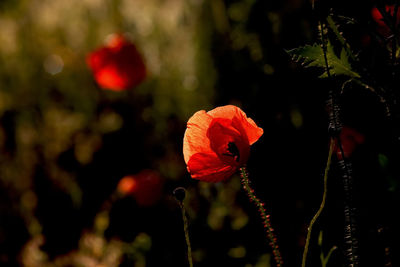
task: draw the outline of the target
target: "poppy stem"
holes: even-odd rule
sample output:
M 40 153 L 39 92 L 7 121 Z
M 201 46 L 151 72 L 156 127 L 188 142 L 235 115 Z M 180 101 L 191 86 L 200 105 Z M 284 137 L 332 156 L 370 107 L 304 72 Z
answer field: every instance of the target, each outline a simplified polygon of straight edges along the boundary
M 184 227 L 185 238 L 187 246 L 188 252 L 188 257 L 189 267 L 193 267 L 192 258 L 191 244 L 190 243 L 188 227 L 188 222 L 186 214 L 186 210 L 183 202 L 186 196 L 186 192 L 185 188 L 181 187 L 179 187 L 174 189 L 173 194 L 175 197 L 180 207 L 182 214 L 182 216 Z
M 186 194 L 186 190 L 182 187 L 178 187 L 173 191 L 173 195 L 174 195 L 179 205 L 181 210 L 184 228 L 185 238 L 187 246 L 187 251 L 189 266 L 193 267 L 192 256 L 191 243 L 190 243 L 188 227 L 188 222 L 186 214 L 186 210 L 183 201 L 185 198 Z
M 327 194 L 327 180 L 330 167 L 331 163 L 331 160 L 333 152 L 335 142 L 334 138 L 330 138 L 330 145 L 329 149 L 327 162 L 324 174 L 324 188 L 322 200 L 320 206 L 318 210 L 312 219 L 309 225 L 307 234 L 306 241 L 303 253 L 302 261 L 302 265 L 300 266 L 305 267 L 306 265 L 306 261 L 310 240 L 311 236 L 312 228 L 318 217 L 319 217 L 323 210 L 325 205 Z
M 283 263 L 280 251 L 279 252 L 279 247 L 277 243 L 277 239 L 274 233 L 274 230 L 271 225 L 270 220 L 270 215 L 266 211 L 264 207 L 265 204 L 256 196 L 254 190 L 251 188 L 247 170 L 245 167 L 240 168 L 241 174 L 241 180 L 243 187 L 247 194 L 251 202 L 255 204 L 259 210 L 265 228 L 267 233 L 267 236 L 270 242 L 269 245 L 271 246 L 277 266 L 278 267 L 282 267 Z
M 345 197 L 344 213 L 345 221 L 345 234 L 344 232 L 346 250 L 345 251 L 348 262 L 348 266 L 355 267 L 359 267 L 358 252 L 357 254 L 358 246 L 358 241 L 355 235 L 356 233 L 355 210 L 352 203 L 352 167 L 350 162 L 346 161 L 340 138 L 336 138 L 338 137 L 342 128 L 342 124 L 340 120 L 340 107 L 337 102 L 338 94 L 331 89 L 328 91 L 328 100 L 327 105 L 330 110 L 329 115 L 329 130 L 335 139 L 340 150 L 343 158 L 338 160 L 338 165 L 342 171 L 342 175 Z M 322 46 L 327 75 L 330 80 L 331 78 L 329 67 L 327 53 L 327 42 L 328 40 L 324 32 L 324 25 L 320 19 L 319 21 Z M 305 261 L 304 256 L 302 261 Z
M 181 209 L 184 228 L 185 238 L 187 246 L 187 250 L 189 266 L 192 267 L 193 267 L 192 256 L 191 243 L 190 243 L 188 227 L 188 222 L 186 214 L 186 210 L 183 202 L 179 202 L 179 205 Z

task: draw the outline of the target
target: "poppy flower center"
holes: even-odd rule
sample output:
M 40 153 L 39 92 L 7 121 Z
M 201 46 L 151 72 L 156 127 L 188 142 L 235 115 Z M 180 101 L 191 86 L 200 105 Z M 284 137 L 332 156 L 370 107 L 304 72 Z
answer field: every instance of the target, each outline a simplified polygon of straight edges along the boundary
M 236 162 L 239 162 L 240 158 L 240 153 L 238 148 L 234 142 L 229 142 L 228 144 L 227 153 L 224 153 L 222 154 L 228 156 L 233 157 Z

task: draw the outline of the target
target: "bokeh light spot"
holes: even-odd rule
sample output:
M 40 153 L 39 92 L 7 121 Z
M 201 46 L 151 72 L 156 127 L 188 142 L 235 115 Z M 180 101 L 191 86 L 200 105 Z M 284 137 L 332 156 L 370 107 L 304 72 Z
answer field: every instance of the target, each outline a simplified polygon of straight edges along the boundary
M 43 66 L 46 72 L 47 72 L 52 75 L 54 75 L 61 72 L 62 71 L 64 66 L 64 62 L 60 56 L 55 54 L 50 54 L 44 61 Z

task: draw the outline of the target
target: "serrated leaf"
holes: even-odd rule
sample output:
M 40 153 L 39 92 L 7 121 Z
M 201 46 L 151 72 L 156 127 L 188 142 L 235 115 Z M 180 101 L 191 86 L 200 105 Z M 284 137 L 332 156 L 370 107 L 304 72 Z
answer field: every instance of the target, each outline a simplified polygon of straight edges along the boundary
M 316 44 L 312 45 L 308 45 L 290 50 L 287 51 L 288 54 L 292 56 L 293 60 L 300 62 L 300 60 L 305 67 L 317 67 L 322 68 L 325 70 L 321 76 L 320 74 L 320 78 L 327 78 L 328 76 L 326 69 L 326 65 L 323 51 L 322 47 Z M 340 55 L 340 59 L 335 53 L 332 45 L 328 41 L 326 54 L 329 67 L 330 75 L 335 76 L 343 75 L 359 79 L 360 75 L 352 70 L 351 66 L 348 59 L 348 55 L 345 49 L 342 49 Z
M 348 56 L 354 61 L 356 60 L 356 58 L 353 54 L 351 50 L 349 45 L 343 36 L 340 32 L 337 25 L 331 16 L 328 16 L 326 20 L 327 20 L 328 25 L 331 29 L 333 33 L 334 33 L 344 49 L 345 49 Z
M 302 65 L 307 66 L 316 66 L 320 67 L 324 66 L 324 62 L 323 53 L 322 47 L 316 44 L 312 45 L 307 45 L 297 48 L 292 49 L 287 51 L 287 53 L 291 56 L 294 61 L 298 62 L 302 61 Z

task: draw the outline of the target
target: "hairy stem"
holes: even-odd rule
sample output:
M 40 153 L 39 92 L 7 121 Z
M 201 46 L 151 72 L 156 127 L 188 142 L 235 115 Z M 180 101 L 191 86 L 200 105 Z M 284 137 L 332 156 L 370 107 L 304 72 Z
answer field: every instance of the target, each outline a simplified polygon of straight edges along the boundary
M 345 224 L 344 238 L 345 238 L 346 254 L 348 262 L 348 266 L 353 267 L 359 267 L 358 244 L 358 240 L 356 237 L 356 223 L 355 218 L 356 210 L 353 204 L 352 191 L 353 178 L 352 175 L 352 166 L 351 162 L 346 159 L 340 139 L 338 139 L 338 146 L 342 154 L 343 158 L 338 160 L 338 165 L 342 171 L 343 184 L 344 188 L 345 198 L 344 208 Z
M 399 5 L 399 1 L 397 0 L 396 1 L 394 8 L 392 22 L 392 26 L 394 30 L 392 34 L 392 62 L 393 72 L 393 76 L 395 76 L 395 72 L 394 70 L 396 63 L 397 42 L 397 34 L 398 30 L 397 25 L 398 21 L 397 20 L 397 16 Z
M 192 267 L 193 267 L 192 256 L 191 243 L 190 243 L 188 227 L 188 221 L 186 215 L 186 210 L 183 202 L 179 202 L 180 208 L 181 208 L 182 216 L 184 227 L 185 238 L 187 246 L 187 250 L 189 266 Z
M 338 165 L 342 171 L 342 175 L 344 188 L 345 198 L 344 212 L 345 220 L 345 233 L 344 231 L 346 250 L 346 255 L 349 267 L 359 267 L 359 259 L 357 251 L 358 249 L 358 241 L 356 237 L 355 209 L 352 202 L 352 165 L 345 158 L 340 138 L 336 138 L 340 133 L 342 126 L 339 115 L 340 115 L 340 108 L 336 101 L 337 101 L 337 94 L 330 88 L 328 97 L 329 121 L 329 129 L 333 137 L 337 139 L 337 144 L 342 154 L 342 159 L 338 160 Z M 320 26 L 321 40 L 327 74 L 329 79 L 331 78 L 329 70 L 329 65 L 327 57 L 326 38 L 324 31 L 324 24 L 319 20 Z
M 270 242 L 269 244 L 272 249 L 275 261 L 276 261 L 277 267 L 282 267 L 283 263 L 280 251 L 279 252 L 279 247 L 277 243 L 277 239 L 274 233 L 274 230 L 271 225 L 269 217 L 271 216 L 266 212 L 264 206 L 265 204 L 256 196 L 254 191 L 251 187 L 246 167 L 243 167 L 240 169 L 241 173 L 241 181 L 244 189 L 248 195 L 250 201 L 254 203 L 258 209 L 267 233 L 267 236 Z
M 304 248 L 302 262 L 302 267 L 306 267 L 306 262 L 309 245 L 310 240 L 311 236 L 312 228 L 318 217 L 319 217 L 323 210 L 325 205 L 327 194 L 327 180 L 330 167 L 331 163 L 331 159 L 332 157 L 335 141 L 332 137 L 330 140 L 330 144 L 327 162 L 324 174 L 324 188 L 322 200 L 320 206 L 318 210 L 312 219 L 309 225 L 306 239 L 306 243 Z

